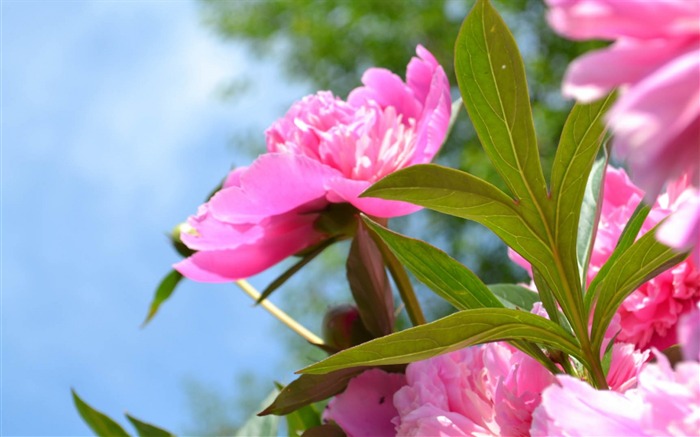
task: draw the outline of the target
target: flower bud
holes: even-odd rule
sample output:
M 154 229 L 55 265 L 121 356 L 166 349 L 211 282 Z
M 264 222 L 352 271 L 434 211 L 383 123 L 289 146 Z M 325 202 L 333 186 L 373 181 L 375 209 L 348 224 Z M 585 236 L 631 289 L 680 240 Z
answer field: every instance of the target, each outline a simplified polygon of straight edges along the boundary
M 349 304 L 344 304 L 331 308 L 324 317 L 322 330 L 324 339 L 327 345 L 334 349 L 341 350 L 357 345 L 372 339 L 372 335 L 366 329 L 360 317 L 358 309 L 354 306 Z

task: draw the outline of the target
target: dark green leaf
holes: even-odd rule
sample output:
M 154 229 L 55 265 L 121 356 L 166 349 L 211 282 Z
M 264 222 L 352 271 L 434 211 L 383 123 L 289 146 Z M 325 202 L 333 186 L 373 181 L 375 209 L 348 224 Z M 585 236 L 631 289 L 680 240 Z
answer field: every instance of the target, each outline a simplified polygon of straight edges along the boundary
M 606 129 L 603 117 L 615 99 L 613 94 L 590 104 L 577 104 L 572 110 L 564 126 L 553 164 L 551 180 L 551 195 L 554 217 L 553 222 L 554 240 L 558 250 L 564 271 L 570 277 L 580 277 L 580 270 L 577 255 L 577 238 L 580 231 L 579 222 L 587 182 L 604 137 Z M 581 290 L 580 280 L 576 292 Z
M 607 328 L 614 315 L 626 297 L 641 285 L 655 276 L 682 261 L 688 254 L 678 252 L 658 242 L 655 237 L 658 224 L 617 257 L 608 261 L 605 265 L 612 264 L 607 270 L 615 274 L 606 274 L 590 291 L 597 298 L 593 302 L 594 312 L 591 333 L 592 342 L 595 348 L 600 349 Z
M 301 437 L 346 437 L 345 433 L 337 424 L 333 423 L 329 423 L 312 428 L 303 433 Z
M 598 227 L 604 194 L 604 181 L 609 154 L 607 152 L 604 157 L 595 162 L 588 179 L 581 208 L 577 238 L 577 259 L 582 287 L 585 287 L 587 280 L 587 273 Z
M 533 306 L 536 302 L 540 302 L 540 298 L 537 292 L 519 285 L 511 284 L 492 284 L 487 287 L 500 301 L 505 307 L 513 309 L 520 309 L 528 311 L 531 311 Z
M 171 432 L 167 431 L 148 423 L 139 420 L 128 414 L 126 414 L 127 419 L 129 420 L 136 429 L 139 436 L 142 437 L 175 437 Z
M 94 409 L 80 398 L 74 390 L 71 389 L 74 403 L 80 415 L 91 430 L 101 437 L 108 437 L 119 436 L 117 437 L 130 436 L 119 424 L 104 414 Z
M 261 417 L 257 415 L 252 415 L 234 435 L 234 437 L 249 437 L 253 436 L 258 437 L 277 437 L 280 419 L 278 416 L 272 415 Z M 275 389 L 268 395 L 262 403 L 261 408 L 273 401 L 279 393 L 279 390 Z
M 176 287 L 183 278 L 183 277 L 179 272 L 172 270 L 160 283 L 157 289 L 145 320 L 142 324 L 142 328 L 151 321 L 159 309 L 160 305 L 168 299 L 172 294 Z
M 258 304 L 270 296 L 270 294 L 282 285 L 297 272 L 321 253 L 328 247 L 338 240 L 336 238 L 332 237 L 325 240 L 311 249 L 311 250 L 304 254 L 301 259 L 284 272 L 265 288 L 256 302 Z
M 437 294 L 452 304 L 458 309 L 468 309 L 490 307 L 503 307 L 500 301 L 496 298 L 476 275 L 444 252 L 422 241 L 410 238 L 391 231 L 364 217 L 365 222 L 374 232 L 378 234 L 398 258 L 419 280 L 427 285 Z
M 353 297 L 359 311 L 361 320 L 369 332 L 375 337 L 380 337 L 393 332 L 394 320 L 394 310 L 393 295 L 386 272 L 382 255 L 362 221 L 358 221 L 356 234 L 352 242 L 346 265 L 347 271 L 347 277 Z
M 346 387 L 351 378 L 352 378 L 366 369 L 359 367 L 357 368 L 345 369 L 330 373 L 321 375 L 302 375 L 285 387 L 279 394 L 260 414 L 261 416 L 273 414 L 274 415 L 285 415 L 295 411 L 305 406 L 328 398 L 343 391 Z
M 455 71 L 462 97 L 478 136 L 489 157 L 517 199 L 528 199 L 536 203 L 547 198 L 546 186 L 540 162 L 523 62 L 513 36 L 499 15 L 487 0 L 478 0 L 463 24 L 455 44 Z
M 502 340 L 526 340 L 557 349 L 583 360 L 579 344 L 573 336 L 551 321 L 536 315 L 525 312 L 501 308 L 485 308 L 457 312 L 437 321 L 395 333 L 340 352 L 302 370 L 301 372 L 311 374 L 322 374 L 352 367 L 409 363 L 460 349 L 468 346 Z

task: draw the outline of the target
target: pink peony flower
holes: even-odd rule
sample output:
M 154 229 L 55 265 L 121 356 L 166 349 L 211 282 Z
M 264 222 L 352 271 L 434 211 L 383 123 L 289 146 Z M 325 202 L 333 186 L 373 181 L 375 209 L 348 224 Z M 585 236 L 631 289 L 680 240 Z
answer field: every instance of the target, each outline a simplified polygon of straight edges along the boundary
M 602 39 L 615 41 L 611 46 L 582 56 L 571 64 L 564 79 L 563 94 L 584 102 L 598 99 L 614 88 L 621 87 L 621 96 L 608 115 L 615 136 L 614 149 L 630 163 L 635 180 L 652 199 L 660 192 L 664 183 L 688 172 L 696 178 L 694 184 L 698 185 L 700 158 L 700 2 L 683 0 L 546 0 L 550 8 L 548 19 L 553 28 L 562 35 L 575 39 Z
M 352 91 L 346 102 L 325 91 L 306 97 L 292 106 L 286 115 L 271 126 L 266 133 L 268 152 L 255 160 L 251 166 L 233 171 L 221 190 L 188 219 L 189 231 L 181 233 L 183 242 L 198 252 L 173 266 L 189 279 L 207 282 L 225 282 L 254 275 L 282 260 L 325 239 L 327 235 L 315 227 L 316 222 L 332 203 L 348 203 L 369 215 L 386 218 L 407 214 L 418 209 L 415 205 L 378 199 L 359 199 L 358 195 L 383 176 L 410 165 L 430 162 L 445 138 L 451 111 L 450 90 L 446 75 L 433 56 L 423 46 L 417 46 L 418 58 L 413 58 L 408 65 L 406 83 L 386 69 L 370 68 L 363 76 L 364 86 Z
M 573 437 L 580 436 L 681 436 L 700 435 L 700 364 L 696 362 L 682 362 L 673 370 L 665 356 L 657 353 L 657 363 L 647 365 L 640 373 L 638 387 L 623 393 L 596 390 L 586 383 L 570 376 L 557 376 L 557 382 L 543 391 L 541 405 L 534 410 L 531 431 L 532 436 L 564 435 Z
M 541 391 L 554 380 L 553 375 L 530 357 L 504 343 L 492 343 L 485 345 L 467 348 L 419 362 L 411 363 L 406 370 L 407 386 L 399 390 L 394 397 L 394 402 L 399 414 L 395 420 L 398 435 L 420 436 L 520 435 L 527 435 L 530 422 L 530 414 L 539 403 Z
M 678 341 L 682 348 L 684 359 L 688 361 L 700 361 L 700 301 L 691 312 L 685 314 L 680 318 L 678 326 Z
M 398 434 L 402 436 L 527 436 L 531 427 L 532 413 L 540 403 L 542 392 L 555 381 L 555 377 L 532 358 L 505 343 L 491 343 L 457 351 L 422 361 L 409 364 L 406 371 L 407 385 L 396 392 L 393 400 L 399 415 L 394 421 Z M 613 348 L 608 382 L 613 390 L 626 390 L 636 385 L 639 372 L 649 354 L 635 351 L 632 345 L 616 344 Z
M 394 436 L 393 418 L 397 415 L 397 411 L 392 401 L 394 394 L 407 382 L 404 374 L 388 373 L 378 369 L 372 369 L 364 372 L 350 381 L 345 391 L 332 399 L 323 414 L 324 421 L 333 421 L 341 427 L 348 437 L 371 437 Z
M 623 303 L 618 312 L 621 331 L 617 337 L 618 341 L 635 344 L 638 348 L 656 347 L 662 350 L 676 343 L 676 327 L 679 317 L 691 310 L 700 299 L 700 272 L 693 258 L 689 258 L 645 283 L 632 293 Z M 599 225 L 588 271 L 588 283 L 594 278 L 612 253 L 624 228 L 637 206 L 644 196 L 644 192 L 633 184 L 622 169 L 608 168 L 604 184 L 604 195 Z M 694 196 L 696 192 L 694 188 L 688 187 L 674 192 L 672 184 L 668 193 L 664 193 L 656 202 L 642 228 L 641 233 L 648 231 L 666 217 L 682 207 L 684 199 Z M 511 259 L 529 271 L 529 263 L 511 251 Z M 700 248 L 696 248 L 694 254 L 696 259 Z

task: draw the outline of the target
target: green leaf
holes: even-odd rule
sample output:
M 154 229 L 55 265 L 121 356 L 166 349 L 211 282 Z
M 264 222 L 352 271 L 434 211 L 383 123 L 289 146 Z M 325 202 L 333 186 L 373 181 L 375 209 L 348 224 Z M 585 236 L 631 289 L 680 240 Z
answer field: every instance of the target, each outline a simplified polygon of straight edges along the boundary
M 347 277 L 353 297 L 357 305 L 362 322 L 370 333 L 375 337 L 380 337 L 393 332 L 394 320 L 394 310 L 393 295 L 386 272 L 382 255 L 362 221 L 358 221 L 356 234 L 352 242 L 346 265 L 347 269 Z
M 357 368 L 345 369 L 330 373 L 321 375 L 302 375 L 281 390 L 279 394 L 274 400 L 270 400 L 269 404 L 259 415 L 263 416 L 272 414 L 275 415 L 285 415 L 293 412 L 303 407 L 328 398 L 337 394 L 346 389 L 349 380 L 366 369 L 359 367 Z
M 303 255 L 301 259 L 289 268 L 278 277 L 269 285 L 265 288 L 256 302 L 258 304 L 270 296 L 270 294 L 282 285 L 303 267 L 315 258 L 327 248 L 338 240 L 336 237 L 331 237 L 318 244 L 309 251 Z
M 577 261 L 579 269 L 582 288 L 584 288 L 587 281 L 587 274 L 591 256 L 595 241 L 602 205 L 604 194 L 604 181 L 609 154 L 607 152 L 604 157 L 595 162 L 588 179 L 581 208 L 577 238 Z
M 320 414 L 313 405 L 307 405 L 285 416 L 287 423 L 287 432 L 289 437 L 298 437 L 304 433 L 304 431 L 308 430 L 321 425 L 321 419 Z
M 321 426 L 320 414 L 310 405 L 294 412 L 286 416 L 288 435 L 290 437 L 298 437 L 304 434 L 305 431 L 316 427 Z
M 136 429 L 139 436 L 142 437 L 175 437 L 171 432 L 167 431 L 148 423 L 139 420 L 128 414 L 126 414 L 127 419 L 129 420 Z
M 429 287 L 437 294 L 459 309 L 468 309 L 490 307 L 500 308 L 504 306 L 500 302 L 474 273 L 442 251 L 422 241 L 407 237 L 391 231 L 373 222 L 367 218 L 363 218 L 365 222 L 373 231 L 379 235 L 397 257 L 418 279 Z
M 526 340 L 557 349 L 583 360 L 579 344 L 573 336 L 551 321 L 539 316 L 525 312 L 501 308 L 486 308 L 460 311 L 437 321 L 402 331 L 344 350 L 300 371 L 309 374 L 321 374 L 353 367 L 409 363 L 474 345 L 496 341 Z
M 94 409 L 80 398 L 74 390 L 71 390 L 75 406 L 82 418 L 92 431 L 101 437 L 124 436 L 128 437 L 129 435 L 118 423 L 104 414 Z
M 652 207 L 641 201 L 627 223 L 620 236 L 613 252 L 605 263 L 600 269 L 591 283 L 585 296 L 585 302 L 589 312 L 596 297 L 596 295 L 599 284 L 611 271 L 617 259 L 633 245 Z
M 579 232 L 579 220 L 587 182 L 607 129 L 603 117 L 615 98 L 611 93 L 605 98 L 586 105 L 578 104 L 574 106 L 565 123 L 552 167 L 551 184 L 551 199 L 553 203 L 553 222 L 554 240 L 558 250 L 564 271 L 568 277 L 580 277 L 580 270 L 577 255 L 577 239 Z M 576 290 L 581 291 L 581 284 Z
M 149 311 L 141 327 L 145 327 L 156 314 L 161 304 L 167 300 L 172 294 L 179 283 L 184 277 L 178 272 L 172 269 L 161 282 L 158 287 L 155 294 L 149 309 Z
M 301 437 L 346 437 L 345 433 L 336 423 L 330 423 L 311 428 L 303 433 Z
M 271 415 L 261 417 L 257 415 L 252 415 L 233 436 L 236 437 L 249 437 L 253 436 L 258 437 L 277 437 L 280 420 L 278 416 Z M 269 394 L 261 404 L 261 408 L 273 401 L 280 391 L 276 389 Z
M 475 129 L 486 152 L 516 198 L 523 200 L 528 199 L 534 202 L 548 198 L 540 161 L 523 62 L 513 36 L 499 15 L 487 0 L 478 0 L 463 24 L 455 44 L 455 70 L 458 84 L 465 104 Z
M 536 302 L 540 302 L 540 298 L 537 292 L 522 286 L 504 283 L 505 284 L 492 284 L 488 285 L 488 288 L 505 307 L 513 309 L 521 309 L 527 311 L 531 311 L 533 306 Z
M 551 320 L 557 324 L 562 325 L 562 321 L 559 316 L 559 312 L 555 296 L 552 290 L 546 280 L 545 281 L 537 268 L 532 267 L 533 279 L 543 306 Z
M 590 291 L 598 298 L 593 302 L 594 308 L 591 337 L 594 347 L 600 349 L 607 328 L 614 315 L 626 297 L 641 285 L 655 276 L 682 261 L 689 253 L 679 253 L 657 241 L 655 235 L 658 225 L 644 235 L 612 261 L 608 261 L 605 265 L 611 264 L 607 270 L 615 273 L 605 275 Z
M 543 254 L 550 253 L 550 249 L 542 242 L 546 237 L 545 229 L 535 229 L 521 217 L 519 206 L 510 197 L 488 182 L 467 173 L 434 164 L 423 164 L 412 166 L 393 173 L 380 180 L 363 193 L 360 197 L 374 197 L 391 200 L 401 200 L 432 209 L 436 211 L 479 222 L 489 228 L 507 244 L 527 259 L 543 259 Z

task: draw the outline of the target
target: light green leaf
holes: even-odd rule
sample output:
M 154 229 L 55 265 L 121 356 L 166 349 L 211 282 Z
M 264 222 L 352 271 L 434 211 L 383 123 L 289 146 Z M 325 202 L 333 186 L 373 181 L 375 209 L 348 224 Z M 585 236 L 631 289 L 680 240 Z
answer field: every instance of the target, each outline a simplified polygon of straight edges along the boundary
M 590 310 L 596 297 L 599 283 L 610 273 L 617 259 L 633 245 L 641 229 L 646 218 L 651 210 L 650 206 L 641 201 L 630 218 L 618 240 L 617 244 L 613 252 L 603 266 L 602 266 L 589 286 L 585 298 L 586 309 Z
M 540 162 L 523 62 L 513 36 L 499 15 L 487 0 L 478 0 L 463 24 L 455 44 L 455 70 L 458 83 L 465 105 L 481 142 L 490 159 L 516 198 L 521 200 L 542 201 L 547 198 L 546 186 Z
M 142 437 L 175 437 L 171 432 L 167 431 L 148 423 L 139 420 L 128 414 L 126 414 L 127 419 L 129 420 L 136 429 L 139 436 Z
M 543 242 L 545 231 L 533 229 L 521 216 L 519 206 L 507 195 L 491 184 L 475 176 L 453 169 L 433 164 L 423 164 L 411 166 L 391 174 L 376 183 L 363 193 L 361 197 L 374 197 L 391 200 L 401 200 L 432 209 L 436 211 L 479 222 L 489 228 L 507 244 L 527 259 L 542 259 L 550 250 Z
M 140 327 L 144 328 L 156 314 L 160 307 L 172 294 L 179 283 L 184 278 L 179 272 L 172 270 L 160 283 L 157 289 L 151 304 L 146 318 Z
M 427 285 L 437 294 L 459 309 L 468 309 L 490 307 L 500 308 L 504 306 L 500 302 L 474 273 L 442 251 L 422 241 L 410 238 L 391 231 L 363 217 L 364 221 L 373 231 L 379 235 L 397 257 L 419 280 Z
M 460 349 L 468 346 L 502 340 L 526 340 L 554 348 L 576 357 L 583 361 L 579 344 L 575 338 L 553 322 L 539 316 L 525 312 L 501 308 L 484 308 L 457 312 L 437 321 L 395 333 L 342 351 L 304 369 L 300 372 L 311 374 L 321 374 L 352 367 L 409 363 Z
M 263 416 L 253 415 L 238 429 L 234 436 L 235 437 L 249 437 L 253 436 L 258 437 L 277 437 L 280 419 L 278 416 L 272 415 Z M 273 401 L 280 391 L 276 388 L 268 395 L 262 403 L 261 408 Z
M 101 437 L 128 437 L 129 435 L 118 423 L 101 412 L 96 410 L 82 400 L 77 394 L 75 390 L 71 390 L 75 406 L 82 418 L 92 431 Z
M 287 431 L 288 437 L 299 437 L 307 430 L 321 425 L 321 419 L 320 414 L 314 406 L 315 405 L 307 405 L 285 416 L 287 424 Z
M 595 284 L 595 289 L 589 290 L 597 297 L 593 303 L 594 309 L 591 337 L 594 347 L 600 349 L 607 328 L 614 315 L 626 297 L 641 285 L 655 276 L 680 262 L 686 257 L 689 253 L 680 253 L 658 242 L 655 237 L 658 224 L 617 257 L 605 264 L 612 263 L 607 270 L 615 274 L 608 274 Z
M 577 256 L 577 239 L 579 232 L 579 220 L 588 178 L 603 140 L 606 129 L 603 117 L 615 99 L 613 94 L 587 105 L 578 104 L 574 106 L 565 123 L 552 167 L 551 186 L 551 195 L 554 217 L 553 222 L 554 240 L 559 252 L 562 266 L 568 277 L 581 277 Z M 580 292 L 581 284 L 575 291 Z
M 521 309 L 527 311 L 531 311 L 533 306 L 536 302 L 540 302 L 540 298 L 537 292 L 519 285 L 503 283 L 504 284 L 492 284 L 488 285 L 488 289 L 498 298 L 505 307 L 513 309 Z
M 605 156 L 595 162 L 588 179 L 581 208 L 577 238 L 577 261 L 579 269 L 582 288 L 584 288 L 587 281 L 587 273 L 598 227 L 604 194 L 604 181 L 609 154 L 605 152 Z

